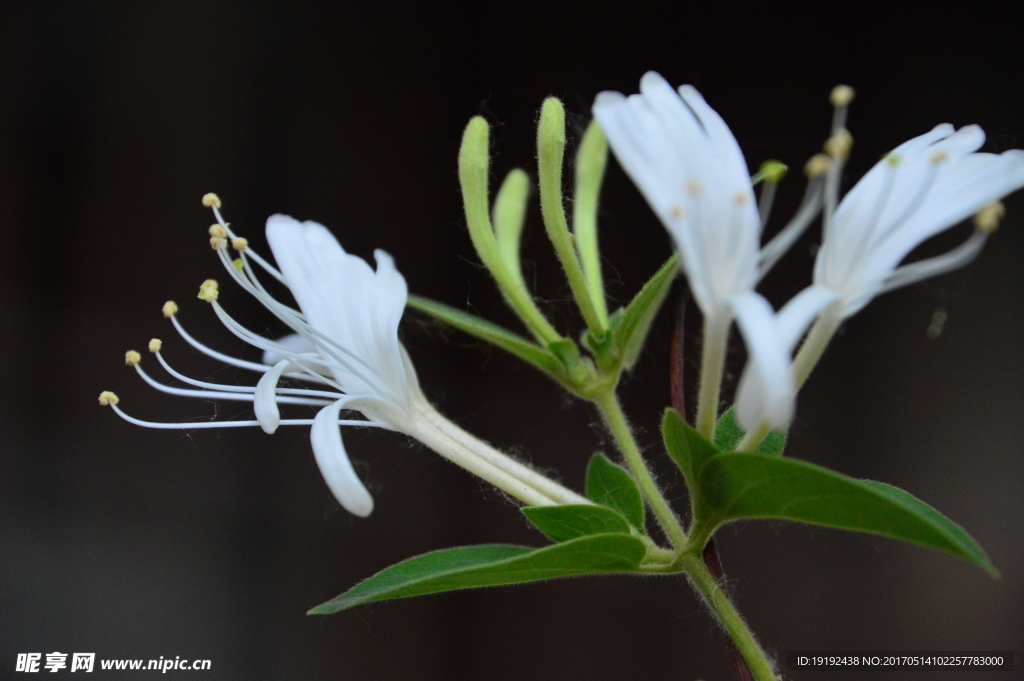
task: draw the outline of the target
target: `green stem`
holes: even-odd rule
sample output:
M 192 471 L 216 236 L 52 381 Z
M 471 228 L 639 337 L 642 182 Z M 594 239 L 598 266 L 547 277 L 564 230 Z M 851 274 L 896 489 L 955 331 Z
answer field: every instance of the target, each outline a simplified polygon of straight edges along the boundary
M 679 521 L 661 493 L 650 472 L 634 439 L 630 428 L 613 389 L 609 389 L 595 396 L 593 401 L 599 409 L 625 461 L 665 534 L 677 549 L 685 545 L 687 537 Z
M 682 567 L 690 579 L 693 586 L 702 596 L 743 657 L 757 681 L 779 681 L 771 663 L 743 619 L 721 587 L 712 575 L 698 554 L 697 556 L 688 555 L 683 559 Z
M 701 366 L 701 372 L 696 424 L 697 431 L 709 441 L 714 441 L 721 382 L 723 374 L 728 334 L 731 323 L 731 315 L 724 311 L 705 318 Z

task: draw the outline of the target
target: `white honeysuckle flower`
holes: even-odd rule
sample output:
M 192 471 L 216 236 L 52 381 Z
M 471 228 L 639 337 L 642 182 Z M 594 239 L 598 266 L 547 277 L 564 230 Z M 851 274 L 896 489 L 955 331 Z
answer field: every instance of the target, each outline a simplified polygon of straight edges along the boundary
M 219 303 L 219 286 L 213 279 L 202 283 L 199 295 L 233 334 L 264 352 L 262 364 L 231 357 L 205 346 L 186 332 L 177 317 L 178 307 L 173 301 L 165 304 L 164 313 L 187 343 L 221 362 L 262 374 L 255 386 L 223 385 L 192 379 L 173 369 L 161 354 L 162 342 L 153 338 L 149 347 L 167 373 L 198 390 L 167 386 L 153 379 L 140 367 L 141 355 L 131 350 L 125 359 L 147 383 L 164 392 L 184 396 L 252 402 L 256 420 L 189 423 L 156 423 L 133 418 L 120 409 L 115 394 L 104 391 L 99 400 L 131 423 L 148 427 L 186 429 L 258 426 L 270 434 L 283 425 L 310 425 L 313 454 L 330 490 L 345 509 L 362 518 L 372 513 L 373 499 L 353 469 L 341 438 L 339 426 L 377 427 L 399 431 L 416 438 L 450 460 L 532 506 L 591 502 L 485 444 L 443 417 L 424 397 L 407 353 L 398 338 L 398 326 L 407 302 L 407 284 L 387 252 L 375 250 L 376 270 L 360 257 L 348 254 L 323 225 L 275 214 L 267 220 L 267 238 L 280 270 L 269 264 L 233 233 L 219 213 L 219 200 L 203 201 L 213 209 L 219 223 L 210 228 L 211 245 L 234 280 L 295 332 L 274 342 L 247 329 L 233 319 Z M 269 294 L 257 276 L 254 263 L 287 287 L 298 304 L 299 310 L 282 303 Z M 281 419 L 279 405 L 315 406 L 321 408 L 313 419 Z M 232 262 L 227 253 L 228 238 L 240 257 Z M 281 387 L 282 380 L 312 384 L 306 387 Z M 342 410 L 362 415 L 365 419 L 341 418 Z
M 706 328 L 705 343 L 724 343 L 730 320 L 735 315 L 751 356 L 751 367 L 761 373 L 759 384 L 765 387 L 766 411 L 774 425 L 784 428 L 792 414 L 795 391 L 789 369 L 790 357 L 777 333 L 771 306 L 753 290 L 759 280 L 815 218 L 821 206 L 822 173 L 813 174 L 803 204 L 795 216 L 763 250 L 760 245 L 762 225 L 746 161 L 728 126 L 693 87 L 685 84 L 676 91 L 656 72 L 647 72 L 640 81 L 641 94 L 625 96 L 617 92 L 601 92 L 594 101 L 593 112 L 620 163 L 669 232 L 681 255 L 681 266 L 694 297 L 704 315 Z
M 827 216 L 824 238 L 815 263 L 814 283 L 832 291 L 842 298 L 841 317 L 849 317 L 860 310 L 877 295 L 968 264 L 978 253 L 997 220 L 979 220 L 976 232 L 960 246 L 947 254 L 898 267 L 901 261 L 920 243 L 983 210 L 1004 196 L 1024 186 L 1024 150 L 1011 150 L 1001 154 L 977 153 L 986 138 L 982 130 L 974 124 L 955 131 L 952 125 L 944 124 L 901 145 L 880 161 L 846 194 L 832 216 Z
M 597 95 L 592 111 L 618 160 L 672 236 L 681 255 L 681 264 L 695 299 L 707 318 L 720 313 L 727 298 L 752 290 L 767 270 L 766 260 L 773 264 L 781 254 L 779 246 L 788 247 L 816 216 L 821 204 L 820 177 L 813 178 L 803 204 L 794 218 L 762 251 L 760 244 L 762 226 L 747 165 L 735 138 L 720 115 L 712 109 L 694 87 L 686 84 L 675 91 L 658 73 L 648 71 L 640 81 L 640 94 L 628 96 L 610 90 Z

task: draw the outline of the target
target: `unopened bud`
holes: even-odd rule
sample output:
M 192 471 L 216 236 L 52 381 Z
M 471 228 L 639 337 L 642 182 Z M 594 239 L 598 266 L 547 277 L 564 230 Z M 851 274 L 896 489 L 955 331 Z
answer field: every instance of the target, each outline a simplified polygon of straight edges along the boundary
M 832 91 L 830 95 L 830 103 L 835 107 L 846 106 L 854 99 L 855 93 L 854 89 L 852 87 L 845 85 L 837 85 Z
M 108 391 L 102 391 L 99 396 L 99 404 L 103 406 L 114 405 L 118 404 L 119 399 L 115 393 Z
M 152 338 L 149 343 L 148 348 L 151 353 L 156 353 L 160 351 L 162 347 L 162 341 L 157 338 Z
M 141 354 L 134 350 L 128 350 L 125 355 L 125 361 L 126 365 L 130 366 L 134 366 L 141 361 Z
M 974 217 L 974 223 L 979 230 L 987 234 L 992 234 L 998 229 L 999 223 L 1005 212 L 1005 206 L 999 201 L 995 201 L 982 208 Z
M 179 309 L 177 305 L 174 301 L 167 301 L 162 308 L 163 315 L 167 318 L 169 318 L 177 314 Z
M 853 139 L 851 134 L 844 127 L 837 131 L 828 139 L 824 145 L 824 151 L 832 158 L 837 160 L 844 161 L 848 156 L 853 144 Z
M 804 170 L 805 174 L 809 177 L 816 177 L 825 174 L 828 170 L 831 164 L 830 158 L 824 154 L 819 153 L 811 157 L 805 165 Z
M 219 209 L 222 206 L 221 201 L 218 196 L 214 193 L 208 193 L 203 196 L 202 201 L 202 205 L 208 208 L 215 207 Z
M 217 300 L 219 294 L 217 280 L 209 279 L 203 282 L 200 287 L 199 292 L 197 297 L 206 302 L 211 303 Z

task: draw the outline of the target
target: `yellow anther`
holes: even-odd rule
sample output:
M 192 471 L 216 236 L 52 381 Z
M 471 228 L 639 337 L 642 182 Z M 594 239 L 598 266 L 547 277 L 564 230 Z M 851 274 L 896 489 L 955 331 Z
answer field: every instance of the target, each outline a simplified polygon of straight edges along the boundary
M 203 282 L 200 287 L 199 292 L 197 297 L 202 300 L 211 303 L 217 300 L 219 294 L 217 280 L 209 279 Z
M 148 348 L 151 353 L 156 353 L 160 351 L 162 347 L 162 341 L 157 338 L 152 338 L 149 343 Z
M 125 355 L 125 361 L 126 365 L 130 366 L 134 366 L 141 361 L 141 354 L 134 350 L 128 350 Z
M 228 235 L 222 224 L 216 223 L 209 227 L 209 235 L 212 237 L 217 237 L 224 238 Z
M 846 106 L 854 99 L 855 93 L 854 89 L 852 87 L 844 85 L 837 85 L 832 91 L 830 95 L 830 103 L 835 107 Z
M 974 223 L 979 230 L 987 234 L 992 234 L 998 229 L 999 223 L 1005 212 L 1005 207 L 1001 201 L 995 201 L 982 208 L 974 217 Z
M 831 164 L 831 160 L 827 155 L 819 153 L 811 157 L 805 165 L 804 170 L 805 174 L 809 177 L 816 177 L 824 174 L 828 171 Z
M 824 151 L 833 159 L 844 161 L 848 156 L 853 144 L 853 139 L 851 134 L 845 128 L 841 128 L 828 139 L 824 145 Z
M 99 396 L 99 404 L 103 406 L 114 405 L 118 404 L 119 399 L 115 393 L 108 391 L 102 391 Z
M 788 169 L 786 165 L 776 160 L 767 160 L 761 164 L 756 177 L 768 182 L 779 182 L 786 176 Z
M 224 238 L 215 236 L 210 238 L 210 245 L 213 250 L 221 250 L 227 248 L 227 240 Z
M 246 251 L 248 247 L 248 242 L 246 238 L 237 237 L 232 240 L 232 247 L 236 250 L 240 252 Z
M 931 155 L 930 162 L 934 165 L 938 165 L 948 160 L 949 156 L 948 152 L 940 149 Z
M 177 305 L 174 301 L 167 301 L 162 308 L 163 315 L 167 318 L 169 318 L 177 314 L 179 309 Z
M 215 207 L 219 209 L 222 206 L 221 201 L 218 196 L 214 193 L 208 193 L 203 196 L 202 201 L 202 205 L 208 208 Z

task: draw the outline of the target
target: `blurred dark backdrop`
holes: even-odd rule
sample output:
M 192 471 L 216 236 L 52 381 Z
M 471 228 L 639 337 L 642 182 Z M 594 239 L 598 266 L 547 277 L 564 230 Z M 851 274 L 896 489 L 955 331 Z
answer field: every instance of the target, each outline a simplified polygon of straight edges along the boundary
M 413 291 L 513 324 L 475 258 L 463 224 L 454 162 L 463 125 L 478 112 L 494 123 L 495 180 L 517 165 L 532 171 L 535 112 L 546 95 L 563 97 L 574 133 L 588 122 L 588 103 L 603 88 L 635 93 L 642 72 L 656 68 L 673 83 L 693 82 L 733 128 L 752 166 L 773 157 L 799 168 L 828 134 L 828 90 L 841 81 L 859 90 L 849 119 L 856 143 L 849 176 L 858 178 L 884 151 L 940 122 L 983 125 L 991 152 L 1024 145 L 1021 17 L 970 5 L 882 3 L 624 3 L 611 13 L 592 3 L 160 3 L 4 2 L 0 15 L 0 678 L 12 678 L 16 652 L 95 651 L 101 658 L 209 657 L 215 679 L 729 679 L 724 641 L 680 578 L 592 579 L 446 595 L 383 604 L 323 619 L 304 612 L 392 562 L 429 550 L 478 542 L 542 543 L 500 496 L 407 438 L 378 432 L 345 432 L 346 444 L 378 501 L 372 518 L 355 520 L 337 506 L 316 470 L 305 429 L 168 432 L 132 427 L 95 403 L 100 389 L 117 390 L 127 411 L 144 418 L 178 421 L 245 414 L 243 407 L 160 396 L 123 366 L 123 351 L 162 336 L 167 357 L 193 376 L 243 380 L 185 346 L 158 312 L 165 299 L 175 298 L 192 333 L 226 352 L 248 353 L 193 294 L 220 267 L 207 245 L 204 192 L 219 192 L 227 218 L 259 248 L 265 217 L 278 211 L 328 224 L 349 251 L 368 257 L 377 246 L 393 254 Z M 1024 465 L 1022 197 L 1016 196 L 1002 230 L 972 268 L 881 298 L 851 321 L 803 392 L 789 455 L 904 487 L 963 524 L 987 549 L 1004 576 L 996 582 L 961 560 L 886 540 L 778 523 L 736 525 L 720 533 L 720 551 L 743 611 L 770 650 L 825 649 L 1015 649 L 1024 653 Z M 461 425 L 580 486 L 588 454 L 607 444 L 592 411 L 501 353 L 409 318 L 402 331 L 429 395 Z M 601 230 L 611 295 L 626 300 L 669 253 L 667 235 L 614 163 L 606 181 Z M 667 355 L 671 317 L 663 313 L 641 362 L 622 390 L 627 409 L 676 500 L 685 493 L 660 455 L 656 422 L 668 400 Z M 560 328 L 579 330 L 534 208 L 524 240 L 530 276 Z M 810 233 L 762 287 L 777 306 L 804 286 L 810 275 Z M 226 285 L 221 301 L 252 329 L 283 332 L 256 302 Z M 795 172 L 783 186 L 777 216 L 793 209 L 803 189 Z M 924 333 L 939 307 L 949 316 L 937 340 Z M 699 317 L 688 319 L 688 349 L 696 348 Z M 964 231 L 924 250 L 949 247 Z M 927 678 L 904 672 L 871 678 Z

